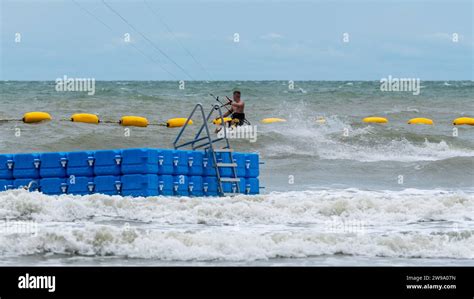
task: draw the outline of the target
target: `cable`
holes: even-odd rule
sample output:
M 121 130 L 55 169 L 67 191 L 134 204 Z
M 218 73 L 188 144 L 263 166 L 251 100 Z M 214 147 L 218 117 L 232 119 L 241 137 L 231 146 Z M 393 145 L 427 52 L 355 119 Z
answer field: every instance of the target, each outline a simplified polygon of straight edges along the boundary
M 150 10 L 158 19 L 172 36 L 173 38 L 183 49 L 206 74 L 211 80 L 213 80 L 212 76 L 210 74 L 204 67 L 195 57 L 174 34 L 170 27 L 152 7 L 146 0 L 142 0 L 147 6 Z
M 175 79 L 178 80 L 178 77 L 176 76 L 165 68 L 157 61 L 152 57 L 146 54 L 137 47 L 134 44 L 130 43 L 131 46 L 141 54 L 141 55 L 155 63 L 163 70 Z M 115 34 L 115 32 L 113 28 L 108 25 L 99 18 L 94 14 L 74 0 L 71 1 L 73 2 L 84 11 L 95 19 Z
M 103 4 L 107 7 L 115 14 L 120 18 L 129 26 L 136 32 L 139 34 L 146 40 L 157 50 L 164 56 L 169 60 L 191 79 L 194 80 L 194 78 L 182 67 L 168 55 L 154 43 L 147 37 L 137 29 L 120 14 L 108 4 L 103 0 L 102 0 Z
M 83 10 L 98 21 L 99 22 L 109 29 L 109 30 L 113 31 L 113 29 L 108 25 L 100 19 L 95 15 L 81 5 L 75 0 L 72 0 L 72 2 L 73 2 Z

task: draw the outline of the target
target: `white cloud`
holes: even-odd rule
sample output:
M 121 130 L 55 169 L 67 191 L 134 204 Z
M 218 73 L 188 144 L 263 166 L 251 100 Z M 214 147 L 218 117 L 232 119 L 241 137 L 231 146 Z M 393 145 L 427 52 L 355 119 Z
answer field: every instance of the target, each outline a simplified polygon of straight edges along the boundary
M 405 45 L 404 45 L 400 43 L 393 43 L 389 42 L 391 43 L 385 43 L 380 46 L 380 48 L 384 53 L 388 53 L 403 57 L 422 57 L 424 53 L 423 52 L 421 48 L 415 46 Z

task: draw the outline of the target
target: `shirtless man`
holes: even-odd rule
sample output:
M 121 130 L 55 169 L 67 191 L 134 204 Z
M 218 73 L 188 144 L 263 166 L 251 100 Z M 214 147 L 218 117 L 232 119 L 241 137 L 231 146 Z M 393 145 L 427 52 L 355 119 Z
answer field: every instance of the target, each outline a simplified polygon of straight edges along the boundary
M 234 125 L 240 126 L 244 124 L 245 119 L 245 115 L 244 110 L 245 104 L 243 100 L 241 100 L 241 92 L 237 90 L 236 89 L 233 93 L 233 101 L 229 103 L 231 107 L 228 112 L 227 112 L 222 116 L 225 117 L 231 115 L 232 120 L 231 124 Z

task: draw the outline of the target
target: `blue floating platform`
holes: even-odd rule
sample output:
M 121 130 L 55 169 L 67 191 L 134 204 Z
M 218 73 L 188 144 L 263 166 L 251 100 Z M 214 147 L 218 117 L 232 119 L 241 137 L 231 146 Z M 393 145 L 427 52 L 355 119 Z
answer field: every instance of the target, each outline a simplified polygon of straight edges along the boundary
M 143 148 L 123 149 L 88 151 L 19 154 L 0 154 L 0 192 L 11 189 L 22 188 L 50 195 L 72 194 L 77 195 L 84 195 L 96 193 L 127 196 L 156 196 L 160 195 L 171 196 L 218 196 L 218 183 L 216 169 L 213 163 L 237 163 L 236 172 L 240 182 L 222 182 L 223 192 L 228 193 L 236 193 L 239 188 L 241 194 L 259 194 L 259 157 L 257 153 L 232 153 L 224 152 L 216 153 L 216 162 L 210 152 Z M 221 177 L 233 177 L 233 170 L 228 167 L 223 167 L 218 169 Z

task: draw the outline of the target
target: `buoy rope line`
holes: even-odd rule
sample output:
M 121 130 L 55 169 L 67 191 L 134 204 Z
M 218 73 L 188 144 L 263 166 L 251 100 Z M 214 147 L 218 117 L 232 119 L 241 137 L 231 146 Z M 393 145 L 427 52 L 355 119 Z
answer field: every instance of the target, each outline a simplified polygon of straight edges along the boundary
M 68 119 L 59 119 L 59 121 L 78 122 L 82 123 L 97 124 L 101 123 L 110 124 L 119 124 L 123 126 L 136 126 L 140 127 L 155 126 L 178 127 L 183 127 L 188 118 L 173 118 L 169 119 L 165 122 L 157 123 L 150 123 L 146 117 L 136 116 L 131 115 L 127 116 L 122 116 L 119 121 L 105 120 L 101 120 L 98 115 L 86 113 L 78 113 L 73 115 Z M 35 111 L 31 112 L 25 113 L 22 119 L 0 119 L 0 124 L 10 122 L 38 123 L 53 120 L 50 114 L 46 112 Z M 379 124 L 383 125 L 389 123 L 388 119 L 383 117 L 372 116 L 362 119 L 362 123 L 375 124 Z M 408 120 L 407 124 L 414 125 L 435 125 L 432 119 L 419 117 Z M 474 126 L 474 118 L 468 117 L 459 117 L 452 121 L 452 125 L 469 125 Z M 260 121 L 263 124 L 270 124 L 287 122 L 287 119 L 272 117 L 270 118 L 265 118 Z M 327 120 L 322 117 L 318 117 L 314 122 L 321 124 L 325 124 Z M 218 126 L 222 119 L 215 119 L 211 121 Z M 231 117 L 224 118 L 224 122 L 228 122 L 233 121 Z M 194 123 L 190 119 L 189 124 Z
M 120 119 L 119 121 L 103 120 L 99 120 L 97 124 L 120 124 Z M 149 123 L 146 125 L 151 126 L 167 126 L 167 123 Z M 77 121 L 73 121 L 70 119 L 59 119 L 59 121 L 72 122 L 79 122 L 83 123 L 85 122 Z

